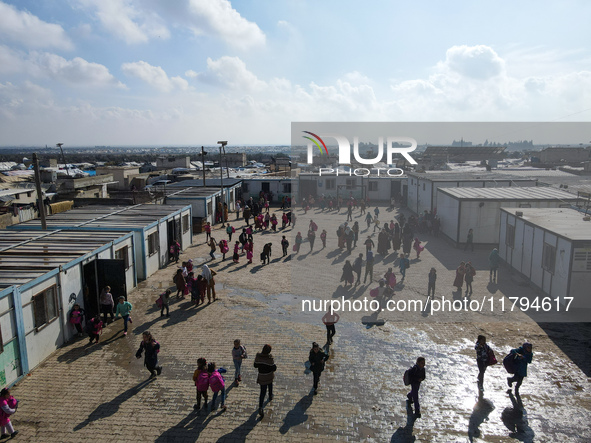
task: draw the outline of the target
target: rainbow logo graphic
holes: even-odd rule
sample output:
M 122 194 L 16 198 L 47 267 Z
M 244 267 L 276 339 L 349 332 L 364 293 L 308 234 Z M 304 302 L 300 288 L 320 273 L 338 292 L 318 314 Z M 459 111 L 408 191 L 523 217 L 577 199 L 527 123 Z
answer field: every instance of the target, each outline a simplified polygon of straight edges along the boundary
M 311 132 L 307 131 L 301 131 L 303 132 L 311 135 L 317 139 L 322 145 L 324 147 L 324 151 L 328 157 L 328 151 L 326 146 L 323 140 L 317 135 Z M 312 138 L 307 136 L 302 137 L 311 141 L 319 148 L 321 155 L 323 154 L 323 151 L 320 145 L 316 140 Z

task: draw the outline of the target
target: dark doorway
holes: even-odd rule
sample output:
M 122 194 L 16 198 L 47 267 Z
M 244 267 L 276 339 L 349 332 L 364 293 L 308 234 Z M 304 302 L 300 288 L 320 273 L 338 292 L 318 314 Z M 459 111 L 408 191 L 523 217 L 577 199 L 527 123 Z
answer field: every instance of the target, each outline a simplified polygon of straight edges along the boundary
M 394 179 L 392 180 L 391 181 L 391 198 L 396 198 L 394 199 L 398 200 L 398 194 L 400 194 L 400 198 L 402 196 L 401 187 L 401 181 L 399 180 Z
M 314 180 L 301 180 L 300 183 L 300 189 L 299 191 L 301 198 L 308 198 L 309 196 L 316 197 L 317 195 L 317 182 Z
M 97 270 L 99 285 L 101 289 L 105 286 L 110 286 L 114 301 L 116 304 L 119 297 L 123 296 L 127 299 L 126 279 L 125 272 L 125 264 L 124 260 L 106 259 L 99 259 L 97 262 Z
M 168 259 L 170 262 L 173 258 L 170 252 L 171 248 L 175 241 L 179 241 L 180 245 L 181 235 L 181 228 L 180 224 L 181 220 L 179 217 L 178 219 L 174 219 L 168 220 L 167 225 L 168 255 Z
M 83 282 L 84 308 L 88 319 L 100 314 L 99 296 L 102 289 L 106 286 L 110 286 L 115 304 L 120 296 L 124 296 L 127 300 L 127 293 L 125 273 L 125 264 L 124 260 L 99 259 L 91 261 L 83 267 Z
M 96 260 L 83 266 L 83 285 L 84 307 L 87 320 L 88 319 L 92 318 L 99 314 L 100 311 L 98 297 L 100 292 L 98 285 L 96 267 Z
M 261 190 L 265 193 L 269 193 L 270 191 L 270 183 L 268 182 L 262 182 L 261 185 Z

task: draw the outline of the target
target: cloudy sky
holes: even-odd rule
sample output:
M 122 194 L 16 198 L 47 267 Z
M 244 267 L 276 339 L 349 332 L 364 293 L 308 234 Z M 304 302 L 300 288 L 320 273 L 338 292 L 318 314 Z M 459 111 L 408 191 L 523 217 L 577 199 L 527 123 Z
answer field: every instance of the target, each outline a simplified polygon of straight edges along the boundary
M 38 0 L 0 1 L 0 145 L 54 145 L 57 141 L 70 145 L 202 145 L 226 139 L 232 144 L 289 144 L 291 121 L 591 121 L 591 2 L 585 0 L 500 2 L 496 1 L 324 1 L 132 0 L 67 0 L 58 2 Z

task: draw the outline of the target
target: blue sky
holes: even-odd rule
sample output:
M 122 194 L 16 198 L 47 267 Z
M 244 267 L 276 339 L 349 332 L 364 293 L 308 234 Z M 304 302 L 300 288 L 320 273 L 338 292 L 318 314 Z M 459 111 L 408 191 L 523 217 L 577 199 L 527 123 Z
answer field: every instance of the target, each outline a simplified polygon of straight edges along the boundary
M 591 117 L 591 27 L 591 1 L 461 1 L 453 2 L 429 1 L 402 2 L 304 1 L 150 0 L 70 0 L 58 2 L 0 0 L 0 145 L 54 145 L 58 140 L 68 145 L 202 145 L 226 138 L 232 144 L 289 144 L 291 121 L 589 121 Z

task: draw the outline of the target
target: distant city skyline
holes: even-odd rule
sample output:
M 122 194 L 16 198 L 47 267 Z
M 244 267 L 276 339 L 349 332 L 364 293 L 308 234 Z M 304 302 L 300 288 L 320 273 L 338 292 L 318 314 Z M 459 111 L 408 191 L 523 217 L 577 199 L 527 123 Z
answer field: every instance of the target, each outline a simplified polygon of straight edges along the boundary
M 75 0 L 60 2 L 0 0 L 0 146 L 51 146 L 60 141 L 67 146 L 215 146 L 216 140 L 227 140 L 235 146 L 289 146 L 292 121 L 514 121 L 537 122 L 591 121 L 591 54 L 590 3 L 582 0 L 559 2 L 529 0 L 505 5 L 493 1 L 449 3 L 436 1 L 364 3 L 332 0 L 287 2 L 208 0 Z M 576 142 L 589 143 L 591 136 Z

